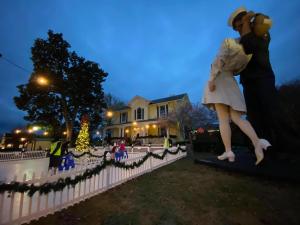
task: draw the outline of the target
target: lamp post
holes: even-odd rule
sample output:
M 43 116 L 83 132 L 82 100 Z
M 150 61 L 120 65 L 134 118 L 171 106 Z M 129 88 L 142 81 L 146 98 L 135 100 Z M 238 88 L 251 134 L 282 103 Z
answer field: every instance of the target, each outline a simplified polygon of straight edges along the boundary
M 55 86 L 53 83 L 53 80 L 49 80 L 47 74 L 38 74 L 38 72 L 35 76 L 34 81 L 42 88 L 48 93 L 52 93 L 59 96 L 61 99 L 62 95 L 59 91 L 56 84 Z M 63 132 L 63 135 L 66 136 L 67 140 L 70 140 L 73 128 L 73 125 L 69 126 L 68 127 L 68 123 L 66 123 L 66 125 L 67 131 Z M 46 136 L 50 133 L 47 132 L 43 134 Z M 69 121 L 67 120 L 69 119 L 65 118 L 66 121 Z M 66 105 L 65 107 L 67 107 Z M 55 132 L 54 133 L 55 135 Z

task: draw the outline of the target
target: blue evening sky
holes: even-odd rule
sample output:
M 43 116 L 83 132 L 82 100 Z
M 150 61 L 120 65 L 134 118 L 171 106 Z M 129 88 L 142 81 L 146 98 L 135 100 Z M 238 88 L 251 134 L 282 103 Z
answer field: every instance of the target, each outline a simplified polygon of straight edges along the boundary
M 195 0 L 53 0 L 1 0 L 0 15 L 0 54 L 30 71 L 32 67 L 30 49 L 36 38 L 46 38 L 48 29 L 63 33 L 64 37 L 71 45 L 73 50 L 87 59 L 97 62 L 109 75 L 104 84 L 105 92 L 111 93 L 124 101 L 128 101 L 137 94 L 150 100 L 188 92 L 191 102 L 200 102 L 204 86 L 208 78 L 210 65 L 223 39 L 227 37 L 237 37 L 237 33 L 227 26 L 227 19 L 231 12 L 240 6 L 269 15 L 273 20 L 274 25 L 271 31 L 272 40 L 270 47 L 271 60 L 276 76 L 276 83 L 280 84 L 299 77 L 300 49 L 300 20 L 299 16 L 300 6 L 300 1 L 294 0 L 285 1 L 279 0 L 251 0 L 247 1 L 227 0 L 211 0 L 207 1 Z M 4 60 L 0 58 L 0 132 L 8 131 L 13 128 L 25 123 L 22 118 L 25 113 L 17 109 L 13 102 L 13 96 L 18 95 L 16 86 L 27 82 L 29 74 L 11 65 Z

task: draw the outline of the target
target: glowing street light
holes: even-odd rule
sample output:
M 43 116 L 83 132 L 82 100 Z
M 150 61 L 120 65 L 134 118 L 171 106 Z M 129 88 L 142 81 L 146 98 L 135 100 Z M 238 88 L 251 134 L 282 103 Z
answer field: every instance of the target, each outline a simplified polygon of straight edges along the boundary
M 26 138 L 22 138 L 20 139 L 22 142 L 26 140 Z
M 43 134 L 45 136 L 47 136 L 49 134 L 46 130 Z
M 16 135 L 17 134 L 21 133 L 21 130 L 17 129 L 18 130 L 15 130 Z
M 46 77 L 40 76 L 38 77 L 37 78 L 37 83 L 42 86 L 45 86 L 49 84 L 49 83 L 48 79 L 44 78 Z
M 110 111 L 108 111 L 107 114 L 108 117 L 112 117 L 113 115 L 114 114 Z
M 33 133 L 33 129 L 28 129 L 28 133 Z
M 63 135 L 67 135 L 67 132 L 65 131 L 64 130 Z

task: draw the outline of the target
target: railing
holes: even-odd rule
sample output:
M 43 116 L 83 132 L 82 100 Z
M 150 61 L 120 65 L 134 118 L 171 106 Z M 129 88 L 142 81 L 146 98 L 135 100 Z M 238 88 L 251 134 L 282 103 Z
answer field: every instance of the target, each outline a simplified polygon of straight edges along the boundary
M 22 160 L 29 159 L 27 160 L 33 159 L 44 158 L 47 156 L 47 152 L 45 151 L 26 151 L 24 152 L 18 151 L 14 152 L 0 152 L 0 162 L 3 161 Z M 92 154 L 100 156 L 104 154 L 104 151 L 109 150 L 107 147 L 97 147 L 95 148 L 91 148 L 90 151 Z M 132 152 L 147 151 L 148 147 L 146 146 L 136 147 L 130 148 L 132 147 L 128 146 L 125 148 L 129 151 L 127 152 Z M 68 149 L 76 155 L 80 155 L 81 154 L 80 152 L 76 152 L 74 148 L 70 148 L 72 149 Z M 151 147 L 152 151 L 154 149 L 161 149 L 161 147 Z
M 113 165 L 108 165 L 97 174 L 83 180 L 73 186 L 72 185 L 66 186 L 63 190 L 54 192 L 53 190 L 47 194 L 42 195 L 37 190 L 31 198 L 27 193 L 12 192 L 10 193 L 6 191 L 0 194 L 0 224 L 22 224 L 41 217 L 55 212 L 91 197 L 136 177 L 173 162 L 186 156 L 186 152 L 178 151 L 178 154 L 166 154 L 164 159 L 159 159 L 149 156 L 141 166 L 136 168 L 127 170 L 123 168 L 116 167 Z M 55 175 L 43 174 L 37 179 L 34 173 L 31 180 L 26 180 L 26 174 L 24 174 L 23 181 L 24 183 L 29 184 L 42 185 L 40 184 L 55 182 L 59 179 L 69 177 L 73 179 L 76 175 L 82 174 L 88 169 L 94 168 L 98 164 L 92 164 L 85 166 L 77 166 L 74 170 L 61 172 Z M 137 153 L 136 156 L 128 159 L 122 160 L 126 165 L 130 165 L 141 160 L 145 155 L 147 153 Z M 164 151 L 163 149 L 155 150 L 149 148 L 148 151 L 150 151 L 161 156 Z M 169 150 L 174 152 L 174 151 L 178 149 L 175 147 Z
M 0 155 L 0 161 L 8 161 L 15 160 L 32 159 L 42 158 L 46 157 L 47 153 L 46 151 L 26 151 L 24 152 L 1 152 Z

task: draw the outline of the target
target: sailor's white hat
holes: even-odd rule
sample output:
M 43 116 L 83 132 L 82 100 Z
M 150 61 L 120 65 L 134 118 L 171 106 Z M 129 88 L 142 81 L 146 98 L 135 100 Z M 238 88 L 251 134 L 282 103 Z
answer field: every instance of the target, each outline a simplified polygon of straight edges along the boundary
M 237 9 L 230 15 L 230 16 L 228 20 L 228 26 L 232 26 L 231 27 L 233 26 L 233 22 L 236 16 L 243 12 L 247 12 L 246 8 L 245 7 L 241 7 Z

